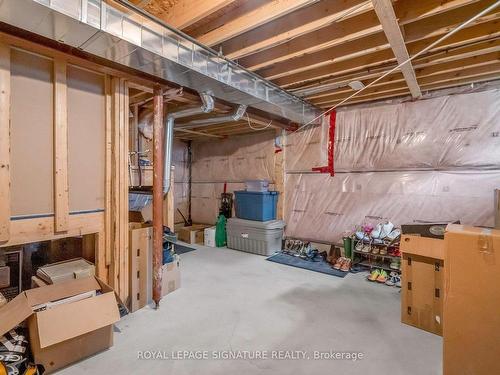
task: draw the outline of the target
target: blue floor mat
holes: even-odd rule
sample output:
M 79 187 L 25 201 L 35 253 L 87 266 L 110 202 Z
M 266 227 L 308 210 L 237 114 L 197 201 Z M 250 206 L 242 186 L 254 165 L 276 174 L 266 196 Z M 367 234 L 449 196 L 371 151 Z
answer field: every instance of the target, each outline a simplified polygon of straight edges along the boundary
M 175 251 L 175 253 L 179 254 L 183 254 L 188 252 L 195 251 L 196 249 L 176 243 L 174 247 Z
M 309 260 L 305 260 L 301 258 L 286 254 L 278 253 L 267 258 L 268 261 L 274 262 L 291 266 L 331 275 L 343 278 L 349 273 L 338 270 L 334 269 L 333 270 L 332 266 L 321 258 L 317 258 L 313 261 Z

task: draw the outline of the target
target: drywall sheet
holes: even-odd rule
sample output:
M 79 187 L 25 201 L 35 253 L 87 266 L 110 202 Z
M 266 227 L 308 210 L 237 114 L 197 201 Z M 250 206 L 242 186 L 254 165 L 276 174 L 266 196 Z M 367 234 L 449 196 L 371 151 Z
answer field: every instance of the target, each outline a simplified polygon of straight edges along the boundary
M 493 226 L 493 190 L 500 184 L 500 171 L 459 171 L 451 172 L 429 171 L 403 172 L 340 173 L 333 178 L 326 174 L 301 174 L 287 175 L 285 187 L 286 191 L 285 214 L 287 226 L 286 235 L 293 237 L 336 242 L 340 241 L 344 232 L 348 232 L 365 223 L 376 223 L 387 220 L 399 224 L 417 221 L 450 221 L 457 220 L 472 225 Z
M 13 216 L 44 214 L 53 214 L 53 64 L 51 60 L 37 55 L 15 49 L 11 50 L 11 87 L 12 91 L 11 100 L 11 208 Z
M 487 91 L 446 96 L 413 102 L 381 105 L 362 108 L 345 109 L 337 113 L 335 145 L 335 175 L 303 173 L 299 170 L 317 166 L 318 152 L 304 147 L 301 159 L 311 161 L 294 171 L 293 167 L 287 168 L 286 183 L 285 217 L 287 222 L 286 234 L 293 237 L 330 241 L 339 241 L 344 233 L 363 223 L 390 220 L 396 224 L 418 221 L 438 221 L 459 220 L 468 225 L 493 225 L 493 189 L 500 187 L 500 90 L 495 89 Z
M 69 200 L 70 212 L 104 209 L 105 179 L 105 108 L 104 77 L 105 76 L 72 66 L 68 66 L 67 74 L 68 96 L 68 168 Z

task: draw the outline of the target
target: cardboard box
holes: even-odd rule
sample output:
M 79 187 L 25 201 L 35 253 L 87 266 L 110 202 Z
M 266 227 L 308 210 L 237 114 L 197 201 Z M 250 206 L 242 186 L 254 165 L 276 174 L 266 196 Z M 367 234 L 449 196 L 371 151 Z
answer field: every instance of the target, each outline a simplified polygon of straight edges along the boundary
M 130 260 L 129 264 L 130 270 L 130 297 L 131 295 L 130 311 L 134 312 L 146 306 L 152 300 L 152 293 L 150 280 L 152 276 L 152 251 L 153 245 L 152 240 L 153 232 L 153 228 L 144 224 L 134 223 L 129 223 L 129 244 Z
M 204 245 L 210 247 L 216 247 L 215 237 L 216 231 L 216 227 L 211 227 L 209 228 L 205 228 L 204 231 Z
M 204 229 L 210 227 L 210 225 L 198 224 L 193 224 L 195 225 L 184 227 L 179 229 L 178 234 L 178 240 L 191 244 L 197 243 L 202 244 L 204 243 Z
M 50 285 L 40 278 L 36 276 L 32 276 L 31 281 L 31 289 L 48 285 Z
M 113 346 L 113 324 L 120 319 L 116 296 L 113 289 L 94 277 L 89 278 L 75 279 L 62 283 L 45 286 L 25 291 L 20 294 L 6 305 L 0 308 L 0 336 L 4 334 L 25 320 L 28 322 L 30 346 L 36 363 L 44 366 L 47 374 L 89 356 Z M 70 302 L 60 304 L 60 300 L 71 298 Z M 95 291 L 100 291 L 100 295 L 95 295 Z M 50 304 L 47 308 L 43 309 L 46 304 Z M 88 296 L 80 300 L 80 296 Z
M 52 284 L 60 283 L 74 279 L 91 277 L 95 276 L 95 265 L 82 258 L 76 258 L 74 259 L 68 260 L 46 265 L 37 269 L 36 275 L 47 283 Z
M 445 277 L 444 328 L 443 375 L 468 374 L 481 375 L 500 374 L 500 361 L 498 355 L 500 348 L 500 230 L 495 230 L 455 225 L 448 225 L 445 237 Z
M 180 288 L 181 283 L 180 270 L 180 257 L 176 254 L 174 257 L 174 261 L 166 264 L 162 266 L 162 297 Z
M 444 240 L 408 235 L 404 235 L 401 239 L 402 262 L 401 319 L 403 323 L 437 334 L 442 335 L 443 320 L 444 278 L 443 260 L 444 256 Z

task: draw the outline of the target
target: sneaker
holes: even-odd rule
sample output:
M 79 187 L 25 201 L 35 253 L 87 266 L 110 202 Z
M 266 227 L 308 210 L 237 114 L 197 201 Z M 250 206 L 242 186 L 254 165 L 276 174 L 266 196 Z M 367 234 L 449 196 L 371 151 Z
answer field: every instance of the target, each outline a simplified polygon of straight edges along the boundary
M 377 277 L 376 281 L 380 283 L 386 283 L 387 279 L 388 276 L 386 271 L 384 270 L 380 270 L 379 276 Z
M 345 258 L 344 257 L 345 261 L 342 264 L 340 270 L 344 272 L 349 272 L 351 267 L 351 259 Z
M 347 259 L 343 257 L 339 257 L 336 262 L 333 266 L 334 269 L 339 270 L 343 264 L 346 260 Z
M 401 264 L 401 263 L 400 259 L 394 259 L 390 264 L 389 268 L 396 270 L 400 270 Z
M 389 275 L 389 277 L 386 282 L 385 284 L 389 286 L 395 286 L 398 280 L 399 276 L 397 272 L 392 271 Z
M 367 278 L 368 280 L 373 282 L 377 280 L 377 279 L 380 275 L 380 271 L 377 269 L 375 270 L 373 270 L 369 276 Z
M 396 279 L 395 282 L 396 280 L 395 285 L 396 287 L 401 288 L 401 276 L 399 275 L 394 279 Z

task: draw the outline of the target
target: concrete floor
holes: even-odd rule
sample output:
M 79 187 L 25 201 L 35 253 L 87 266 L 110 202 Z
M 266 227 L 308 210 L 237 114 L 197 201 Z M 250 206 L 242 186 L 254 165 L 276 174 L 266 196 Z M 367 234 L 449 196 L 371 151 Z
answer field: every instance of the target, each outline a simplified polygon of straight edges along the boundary
M 344 279 L 268 262 L 263 257 L 227 249 L 216 249 L 199 246 L 197 250 L 181 255 L 182 288 L 163 298 L 159 312 L 147 307 L 122 319 L 117 325 L 114 348 L 59 372 L 63 374 L 107 374 L 112 373 L 157 374 L 235 374 L 240 375 L 253 374 L 387 374 L 424 375 L 441 374 L 442 341 L 439 337 L 400 323 L 400 304 L 399 289 L 366 282 L 364 273 L 350 274 Z M 314 359 L 314 351 L 361 352 L 364 357 L 360 360 Z M 213 359 L 213 350 L 219 355 L 231 352 L 243 356 L 256 355 L 257 350 L 269 359 Z M 172 359 L 172 351 L 201 351 L 184 355 L 207 355 L 209 359 Z M 289 354 L 295 351 L 304 352 L 305 358 L 290 360 L 272 359 L 273 356 Z M 139 355 L 149 356 L 153 351 L 160 351 L 162 359 L 138 359 Z

